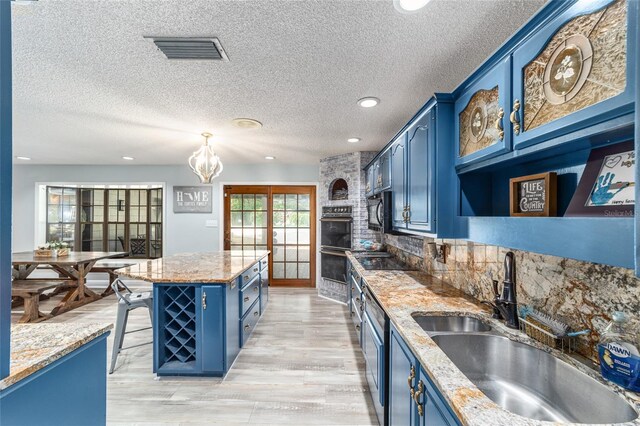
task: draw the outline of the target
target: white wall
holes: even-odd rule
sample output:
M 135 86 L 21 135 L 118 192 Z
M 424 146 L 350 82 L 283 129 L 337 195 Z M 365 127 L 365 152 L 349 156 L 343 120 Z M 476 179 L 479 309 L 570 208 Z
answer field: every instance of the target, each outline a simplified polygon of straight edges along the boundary
M 319 177 L 318 166 L 299 166 L 274 164 L 244 164 L 240 165 L 226 164 L 223 173 L 213 182 L 213 214 L 173 214 L 172 193 L 174 185 L 198 185 L 199 181 L 186 164 L 182 166 L 64 166 L 29 165 L 13 165 L 13 251 L 28 251 L 34 249 L 35 239 L 36 185 L 40 183 L 52 182 L 61 183 L 165 183 L 166 194 L 164 255 L 192 251 L 213 251 L 220 250 L 223 229 L 221 205 L 221 185 L 231 183 L 268 183 L 316 184 Z M 205 220 L 218 219 L 218 227 L 214 228 L 205 227 Z

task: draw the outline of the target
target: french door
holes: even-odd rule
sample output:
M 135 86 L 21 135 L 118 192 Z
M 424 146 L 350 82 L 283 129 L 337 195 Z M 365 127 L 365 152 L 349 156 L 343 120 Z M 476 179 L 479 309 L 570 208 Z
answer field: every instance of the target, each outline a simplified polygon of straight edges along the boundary
M 298 286 L 315 287 L 316 190 L 315 186 L 266 186 L 226 185 L 224 189 L 224 250 L 270 250 L 269 264 L 270 284 L 278 286 Z

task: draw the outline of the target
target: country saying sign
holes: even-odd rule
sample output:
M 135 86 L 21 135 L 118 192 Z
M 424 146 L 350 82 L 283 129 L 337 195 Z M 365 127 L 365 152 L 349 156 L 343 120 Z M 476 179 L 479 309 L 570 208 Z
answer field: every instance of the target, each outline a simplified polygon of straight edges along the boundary
M 212 187 L 208 186 L 173 186 L 173 213 L 212 213 Z

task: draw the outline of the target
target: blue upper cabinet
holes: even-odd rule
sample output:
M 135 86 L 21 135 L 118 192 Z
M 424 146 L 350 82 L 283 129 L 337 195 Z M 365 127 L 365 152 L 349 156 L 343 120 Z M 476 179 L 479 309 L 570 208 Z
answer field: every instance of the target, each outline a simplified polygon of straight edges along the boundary
M 511 56 L 508 56 L 476 81 L 466 88 L 457 98 L 455 102 L 455 162 L 457 166 L 469 164 L 479 160 L 489 158 L 510 151 L 512 147 L 512 140 L 509 128 L 509 115 L 511 95 Z
M 391 158 L 392 221 L 394 230 L 399 232 L 448 238 L 454 234 L 453 210 L 455 205 L 455 184 L 457 180 L 453 163 L 453 99 L 450 95 L 436 94 L 405 127 L 389 147 Z
M 638 0 L 592 0 L 576 2 L 564 10 L 535 32 L 514 50 L 512 55 L 513 95 L 509 116 L 515 150 L 523 148 L 633 112 L 635 89 L 635 52 L 637 40 Z
M 365 178 L 366 182 L 365 191 L 365 195 L 368 197 L 374 195 L 375 185 L 374 179 L 375 181 L 374 174 L 375 168 L 372 163 L 366 170 L 365 168 Z
M 434 232 L 435 187 L 434 176 L 436 168 L 435 161 L 435 142 L 434 131 L 432 122 L 435 118 L 432 114 L 432 109 L 428 109 L 415 119 L 408 129 L 407 134 L 407 161 L 406 174 L 407 178 L 406 205 L 406 226 L 408 230 L 423 232 Z
M 398 229 L 406 227 L 406 178 L 405 174 L 406 168 L 406 141 L 407 133 L 405 132 L 398 136 L 390 147 L 391 168 L 392 208 L 392 226 Z
M 374 193 L 378 193 L 390 189 L 391 183 L 390 150 L 388 149 L 378 157 L 373 166 L 374 172 Z

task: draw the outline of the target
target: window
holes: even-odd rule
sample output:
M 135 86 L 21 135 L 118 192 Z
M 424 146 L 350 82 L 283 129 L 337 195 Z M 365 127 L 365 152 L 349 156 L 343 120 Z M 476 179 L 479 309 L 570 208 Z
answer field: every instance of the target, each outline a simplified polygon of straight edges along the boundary
M 73 251 L 126 251 L 133 257 L 154 258 L 162 256 L 162 224 L 163 192 L 162 188 L 143 189 L 105 188 L 81 188 L 48 186 L 46 190 L 47 196 L 47 208 L 46 241 L 63 241 L 68 243 Z

